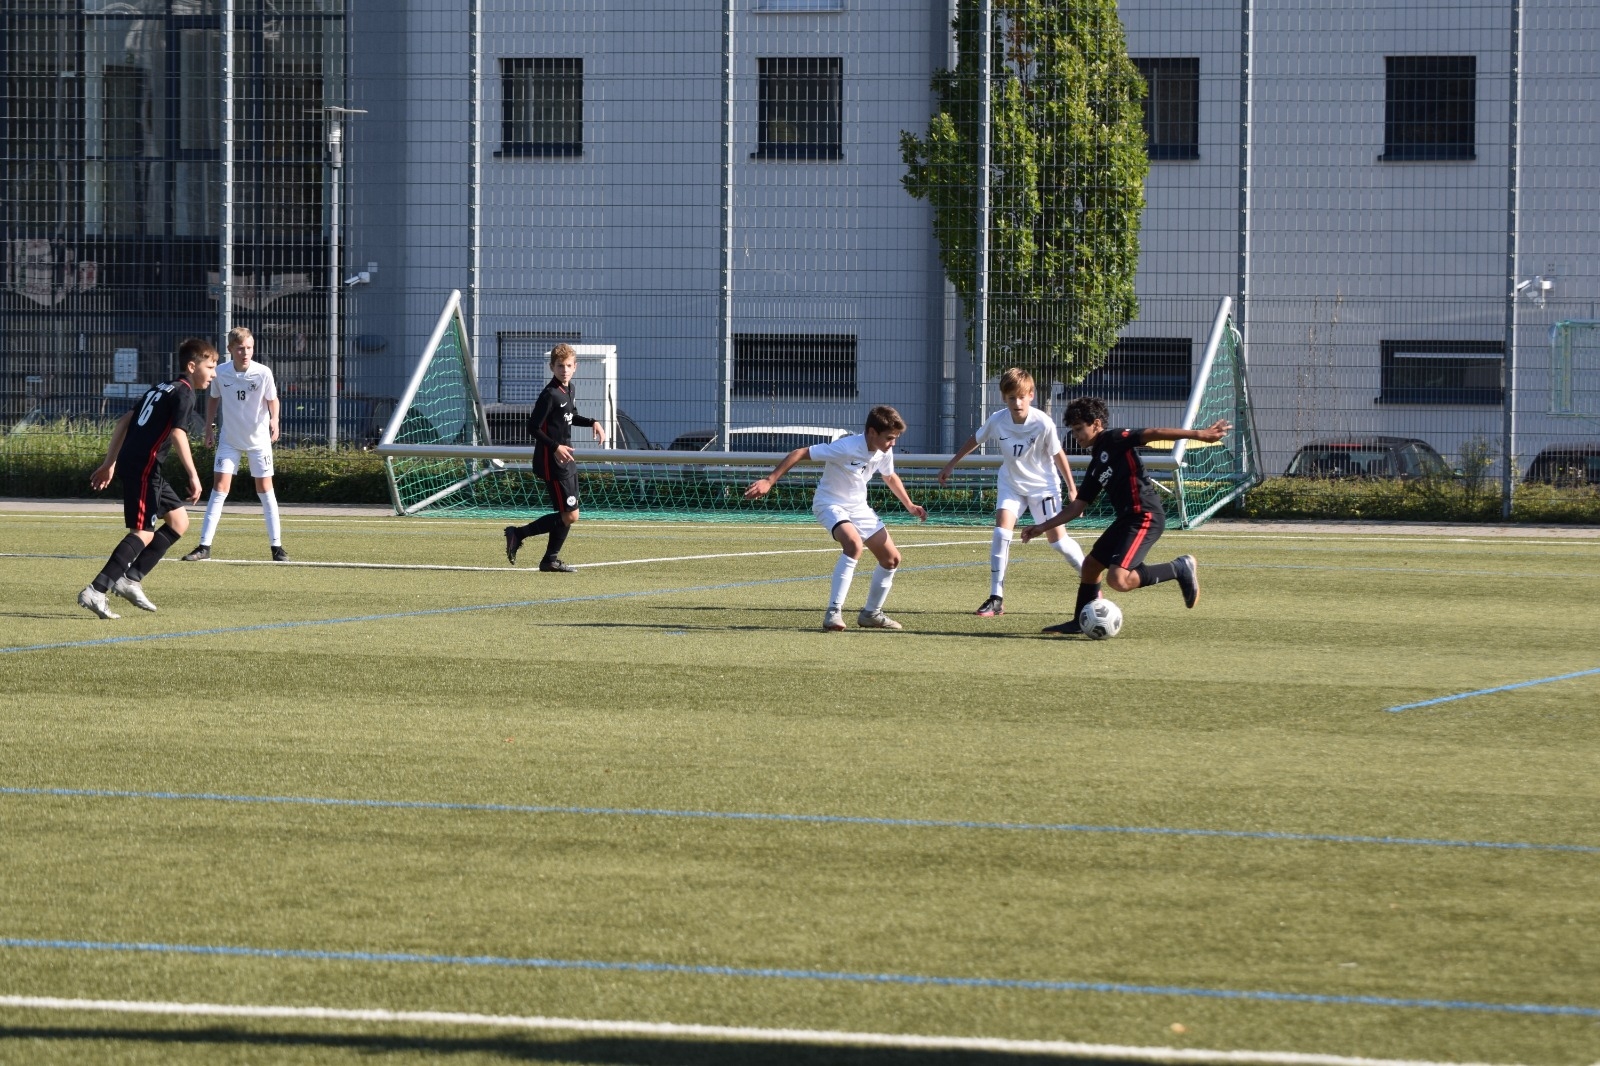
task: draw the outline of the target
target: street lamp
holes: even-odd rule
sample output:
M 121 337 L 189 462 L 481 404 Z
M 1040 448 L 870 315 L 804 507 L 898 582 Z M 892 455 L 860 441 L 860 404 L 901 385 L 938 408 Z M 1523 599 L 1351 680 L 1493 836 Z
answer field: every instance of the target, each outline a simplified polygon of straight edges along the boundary
M 352 109 L 335 106 L 320 109 L 326 117 L 326 134 L 330 175 L 329 187 L 328 304 L 328 443 L 331 450 L 337 448 L 338 432 L 338 395 L 341 276 L 339 253 L 341 229 L 341 173 L 344 161 L 344 116 L 368 113 L 363 109 Z

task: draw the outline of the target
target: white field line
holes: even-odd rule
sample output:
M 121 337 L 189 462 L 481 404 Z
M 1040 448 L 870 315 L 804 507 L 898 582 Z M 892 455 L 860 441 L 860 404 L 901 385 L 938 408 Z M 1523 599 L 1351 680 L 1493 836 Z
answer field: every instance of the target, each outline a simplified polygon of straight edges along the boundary
M 871 1047 L 924 1050 L 957 1050 L 1049 1056 L 1069 1056 L 1156 1063 L 1233 1064 L 1300 1066 L 1474 1066 L 1469 1064 L 1383 1059 L 1291 1052 L 1234 1051 L 1112 1045 L 1077 1042 L 723 1026 L 616 1020 L 595 1020 L 435 1011 L 398 1011 L 394 1010 L 80 999 L 0 995 L 0 1008 L 205 1017 L 280 1019 L 458 1026 L 676 1038 L 687 1038 L 842 1047 Z
M 537 574 L 537 567 L 487 566 L 469 566 L 463 565 L 308 561 L 235 560 L 212 558 L 205 565 L 221 564 L 251 566 L 391 570 L 453 571 Z M 831 548 L 770 550 L 617 560 L 575 564 L 579 570 L 603 567 L 802 554 L 838 554 L 837 546 Z M 988 541 L 971 540 L 897 545 L 903 550 L 941 547 L 987 545 Z M 0 558 L 81 558 L 77 556 L 40 555 L 32 553 L 0 553 Z

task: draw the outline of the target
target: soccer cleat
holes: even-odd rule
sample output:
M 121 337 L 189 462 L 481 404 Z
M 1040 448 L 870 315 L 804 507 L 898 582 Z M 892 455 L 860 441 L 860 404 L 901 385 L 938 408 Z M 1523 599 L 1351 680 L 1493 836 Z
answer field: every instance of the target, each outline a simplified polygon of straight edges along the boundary
M 1054 635 L 1082 635 L 1082 630 L 1080 624 L 1075 618 L 1055 625 L 1044 627 L 1041 632 Z
M 205 561 L 210 559 L 210 545 L 201 544 L 195 549 L 182 557 L 182 561 Z
M 273 562 L 286 562 L 290 561 L 289 555 L 281 545 L 273 545 L 271 548 L 271 557 Z
M 1181 589 L 1186 607 L 1193 608 L 1198 601 L 1200 592 L 1197 574 L 1197 560 L 1191 555 L 1183 555 L 1172 561 L 1176 572 L 1176 579 Z
M 566 563 L 557 556 L 546 556 L 539 565 L 539 570 L 543 572 L 570 573 L 577 573 L 576 568 Z
M 841 612 L 837 610 L 828 610 L 825 615 L 822 625 L 823 631 L 834 632 L 844 631 L 847 627 Z
M 135 581 L 123 576 L 115 581 L 111 587 L 111 592 L 133 604 L 140 609 L 151 612 L 157 611 L 157 607 L 145 594 L 140 581 Z
M 857 622 L 858 626 L 864 628 L 873 628 L 889 630 L 899 630 L 903 628 L 901 624 L 885 615 L 881 610 L 869 611 L 864 609 L 858 613 Z
M 121 616 L 110 610 L 104 593 L 97 590 L 91 585 L 80 592 L 77 601 L 80 606 L 90 611 L 103 619 L 116 619 Z
M 511 565 L 516 566 L 516 558 L 522 541 L 522 537 L 514 526 L 506 526 L 504 530 L 506 556 Z
M 1003 597 L 996 595 L 990 595 L 976 611 L 975 614 L 980 617 L 995 617 L 1003 615 Z

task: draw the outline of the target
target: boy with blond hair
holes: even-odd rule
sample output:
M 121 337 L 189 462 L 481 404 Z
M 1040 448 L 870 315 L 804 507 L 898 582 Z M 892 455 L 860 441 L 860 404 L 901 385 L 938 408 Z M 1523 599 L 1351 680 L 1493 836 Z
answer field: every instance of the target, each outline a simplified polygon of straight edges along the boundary
M 902 625 L 882 612 L 901 558 L 885 525 L 867 502 L 867 483 L 877 473 L 904 508 L 925 522 L 927 511 L 912 501 L 893 467 L 892 449 L 907 425 L 895 408 L 880 404 L 868 413 L 864 433 L 845 436 L 831 443 L 798 448 L 786 455 L 771 474 L 752 483 L 743 494 L 747 500 L 765 496 L 788 470 L 807 458 L 825 463 L 814 497 L 812 514 L 840 545 L 842 553 L 834 569 L 830 598 L 822 628 L 829 633 L 846 630 L 842 609 L 864 546 L 878 559 L 867 600 L 856 621 L 861 628 L 900 630 Z
M 570 445 L 572 426 L 590 427 L 596 442 L 605 442 L 605 428 L 599 421 L 578 413 L 572 383 L 577 365 L 576 349 L 563 342 L 552 347 L 549 362 L 553 377 L 538 398 L 527 425 L 535 443 L 533 467 L 545 485 L 554 510 L 527 525 L 503 527 L 507 560 L 514 566 L 522 543 L 532 536 L 547 535 L 546 549 L 538 567 L 541 572 L 573 573 L 577 570 L 558 556 L 572 526 L 580 519 L 577 467 Z
M 959 461 L 986 442 L 994 441 L 1003 460 L 997 476 L 997 501 L 991 545 L 991 586 L 989 596 L 974 613 L 983 618 L 1003 615 L 1004 581 L 1017 518 L 1025 507 L 1037 525 L 1049 521 L 1062 510 L 1062 483 L 1066 486 L 1065 501 L 1070 502 L 1077 496 L 1074 480 L 1052 418 L 1032 406 L 1035 393 L 1034 379 L 1028 371 L 1015 367 L 1006 370 L 998 383 L 1007 406 L 995 413 L 964 443 L 938 475 L 939 484 L 946 484 Z M 1059 526 L 1048 531 L 1047 542 L 1076 570 L 1082 569 L 1083 551 Z
M 185 562 L 209 560 L 210 550 L 234 476 L 247 460 L 261 504 L 273 562 L 289 561 L 282 543 L 280 516 L 273 482 L 274 466 L 272 445 L 280 436 L 280 403 L 271 369 L 254 360 L 254 338 L 249 328 L 237 327 L 230 330 L 226 338 L 230 360 L 220 365 L 210 388 L 205 417 L 204 444 L 216 443 L 213 488 L 203 519 L 199 546 L 184 557 Z M 220 434 L 216 426 L 221 415 Z

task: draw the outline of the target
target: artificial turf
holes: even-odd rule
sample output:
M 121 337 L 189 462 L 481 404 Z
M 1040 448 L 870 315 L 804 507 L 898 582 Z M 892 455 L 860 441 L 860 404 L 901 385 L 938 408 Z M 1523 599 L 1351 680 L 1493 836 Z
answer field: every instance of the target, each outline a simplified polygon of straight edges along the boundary
M 1600 673 L 1393 713 L 1393 706 L 1600 667 L 1600 540 L 1209 531 L 1165 536 L 1151 557 L 1196 553 L 1205 590 L 1193 612 L 1171 586 L 1118 595 L 1126 629 L 1107 643 L 1039 637 L 1072 604 L 1072 571 L 1040 545 L 1015 549 L 1002 618 L 972 616 L 988 585 L 987 530 L 894 528 L 906 560 L 887 607 L 905 632 L 819 631 L 832 555 L 821 531 L 805 527 L 582 522 L 563 555 L 584 568 L 576 576 L 507 569 L 497 522 L 290 515 L 285 529 L 294 560 L 484 569 L 357 569 L 268 564 L 257 518 L 229 518 L 209 564 L 164 563 L 145 584 L 161 611 L 101 622 L 72 603 L 119 536 L 115 513 L 0 514 L 5 623 L 0 645 L 0 995 L 432 1010 L 1469 1061 L 1588 1064 L 1600 1057 Z M 305 1022 L 227 1022 L 0 1009 L 0 1061 L 350 1062 L 370 1058 L 569 1062 L 911 1062 L 912 1053 L 502 1034 Z M 259 801 L 417 801 L 430 807 Z

